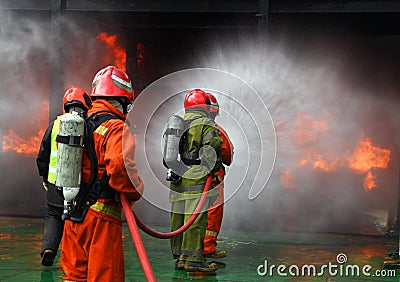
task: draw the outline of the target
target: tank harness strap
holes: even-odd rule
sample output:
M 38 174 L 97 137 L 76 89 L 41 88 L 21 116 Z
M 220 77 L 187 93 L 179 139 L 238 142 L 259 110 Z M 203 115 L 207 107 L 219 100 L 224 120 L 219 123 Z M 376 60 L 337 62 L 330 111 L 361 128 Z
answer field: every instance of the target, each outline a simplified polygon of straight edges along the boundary
M 115 190 L 109 185 L 109 181 L 110 177 L 106 175 L 99 180 L 100 188 L 100 193 L 98 197 L 100 199 L 115 199 L 116 194 L 117 194 L 116 190 Z
M 182 136 L 180 145 L 180 149 L 182 162 L 186 165 L 190 166 L 195 165 L 200 165 L 201 161 L 196 159 L 200 158 L 198 153 L 192 154 L 185 152 L 187 148 L 188 136 L 187 136 L 192 122 L 198 119 L 203 118 L 201 115 L 200 117 L 196 117 L 192 119 L 189 119 L 184 121 L 185 125 L 185 130 Z
M 171 128 L 167 128 L 164 133 L 164 135 L 172 135 L 181 136 L 184 132 L 184 130 L 182 130 Z
M 84 141 L 84 137 L 82 136 L 69 136 L 57 135 L 56 137 L 56 141 L 60 143 L 66 144 L 70 146 L 72 146 L 83 147 Z
M 74 199 L 75 203 L 71 212 L 71 220 L 74 221 L 81 222 L 87 214 L 89 207 L 96 203 L 99 198 L 101 197 L 106 199 L 115 198 L 116 191 L 109 187 L 108 182 L 109 177 L 98 178 L 98 161 L 94 146 L 93 132 L 104 122 L 111 119 L 118 119 L 125 120 L 119 115 L 110 111 L 99 111 L 94 113 L 85 120 L 85 136 L 88 136 L 85 140 L 85 146 L 86 152 L 91 164 L 89 183 L 82 183 L 80 190 L 76 198 Z M 114 190 L 114 194 L 112 194 L 110 190 Z M 110 189 L 103 189 L 108 186 Z

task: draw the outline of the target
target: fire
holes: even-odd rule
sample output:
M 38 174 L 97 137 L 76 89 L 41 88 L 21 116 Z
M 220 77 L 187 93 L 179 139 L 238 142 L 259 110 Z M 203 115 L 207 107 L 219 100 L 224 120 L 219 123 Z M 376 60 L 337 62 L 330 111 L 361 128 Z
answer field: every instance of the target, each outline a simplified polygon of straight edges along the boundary
M 337 158 L 326 156 L 322 149 L 314 145 L 319 143 L 319 141 L 324 139 L 329 132 L 328 119 L 331 116 L 327 113 L 324 113 L 324 115 L 319 121 L 306 114 L 302 114 L 298 116 L 295 122 L 295 127 L 294 138 L 298 146 L 302 147 L 304 151 L 304 156 L 299 160 L 298 165 L 302 167 L 311 166 L 312 168 L 328 172 L 334 171 L 339 161 Z
M 327 173 L 331 173 L 340 167 L 349 169 L 355 173 L 360 174 L 365 174 L 363 185 L 364 189 L 368 191 L 378 187 L 376 176 L 374 173 L 376 169 L 386 169 L 390 160 L 391 150 L 375 146 L 370 138 L 360 138 L 355 148 L 349 148 L 342 152 L 338 152 L 337 147 L 343 147 L 344 144 L 338 140 L 337 134 L 331 132 L 328 121 L 333 117 L 326 111 L 320 119 L 316 119 L 307 114 L 302 114 L 297 117 L 293 127 L 292 137 L 295 143 L 301 150 L 302 154 L 296 162 L 298 167 L 307 167 Z M 288 171 L 284 170 L 280 177 L 281 182 L 283 186 L 290 188 L 295 181 Z M 331 144 L 335 144 L 335 148 L 330 148 L 324 140 L 329 140 Z
M 352 155 L 349 159 L 349 167 L 357 173 L 367 173 L 364 180 L 364 187 L 367 191 L 377 187 L 376 182 L 376 178 L 372 171 L 372 170 L 377 168 L 382 169 L 386 169 L 390 160 L 390 150 L 381 148 L 373 145 L 372 142 L 368 137 L 364 139 L 360 139 Z
M 117 67 L 125 71 L 126 71 L 126 52 L 124 48 L 119 45 L 117 39 L 117 35 L 109 35 L 105 32 L 102 32 L 95 38 L 99 41 L 104 43 L 107 49 L 112 55 L 113 58 L 109 58 L 113 63 Z
M 376 181 L 376 177 L 373 175 L 372 171 L 368 171 L 366 176 L 365 176 L 363 185 L 366 191 L 367 190 L 372 190 L 372 189 L 377 187 Z
M 302 158 L 299 162 L 299 166 L 305 166 L 309 165 L 313 167 L 314 169 L 318 169 L 323 171 L 328 172 L 334 171 L 339 161 L 338 158 L 330 158 L 324 159 L 320 152 L 311 149 L 306 151 L 306 156 Z
M 386 149 L 383 149 L 373 145 L 371 140 L 368 138 L 360 139 L 352 155 L 349 160 L 349 167 L 355 171 L 359 173 L 364 173 L 369 171 L 374 168 L 378 168 L 385 169 L 390 161 L 390 150 Z
M 17 134 L 13 130 L 9 130 L 7 135 L 3 136 L 2 142 L 3 152 L 13 151 L 17 153 L 26 155 L 35 156 L 38 152 L 43 135 L 45 130 L 39 130 L 38 134 L 27 139 L 23 138 Z
M 293 177 L 289 171 L 284 169 L 280 176 L 280 181 L 282 185 L 288 188 L 296 189 L 297 188 L 297 184 L 294 181 Z
M 8 130 L 8 134 L 3 136 L 2 141 L 2 152 L 13 152 L 29 156 L 35 156 L 38 152 L 47 124 L 49 111 L 49 103 L 47 100 L 43 100 L 40 107 L 42 110 L 39 115 L 31 120 L 32 126 L 38 127 L 40 128 L 36 135 L 30 137 L 26 139 L 22 137 L 13 130 Z

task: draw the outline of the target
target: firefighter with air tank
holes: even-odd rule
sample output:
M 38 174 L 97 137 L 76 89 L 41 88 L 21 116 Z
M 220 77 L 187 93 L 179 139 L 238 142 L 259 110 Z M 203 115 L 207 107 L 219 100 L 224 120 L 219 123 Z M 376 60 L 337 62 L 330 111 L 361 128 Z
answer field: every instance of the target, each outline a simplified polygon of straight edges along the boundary
M 66 280 L 71 281 L 106 279 L 108 281 L 124 281 L 124 275 L 121 224 L 121 205 L 119 201 L 118 193 L 124 193 L 128 200 L 133 202 L 139 199 L 143 190 L 143 184 L 137 173 L 133 156 L 135 147 L 134 139 L 125 122 L 126 115 L 133 100 L 133 90 L 128 76 L 116 67 L 110 66 L 99 71 L 94 78 L 92 91 L 93 107 L 85 121 L 80 115 L 74 115 L 60 125 L 60 131 L 56 139 L 58 147 L 55 185 L 63 190 L 64 206 L 63 218 L 65 222 L 63 242 L 62 264 Z M 206 195 L 204 207 L 192 225 L 183 233 L 171 238 L 170 244 L 176 268 L 194 272 L 214 272 L 217 268 L 216 263 L 206 263 L 206 257 L 219 258 L 226 256 L 226 252 L 216 252 L 216 240 L 222 220 L 223 196 L 223 188 L 221 184 L 224 174 L 222 149 L 221 145 L 224 141 L 229 153 L 229 165 L 232 159 L 233 147 L 225 132 L 217 127 L 211 112 L 218 113 L 219 107 L 214 96 L 199 89 L 194 89 L 185 96 L 184 104 L 185 112 L 184 117 L 174 116 L 170 118 L 167 130 L 164 134 L 164 165 L 168 167 L 168 179 L 170 183 L 171 220 L 170 227 L 172 232 L 182 227 L 194 213 L 206 184 L 206 179 L 212 179 L 210 188 Z M 208 210 L 212 204 L 214 211 L 219 210 L 217 218 L 213 218 Z M 206 236 L 207 232 L 214 234 L 211 239 Z M 123 151 L 122 138 L 126 146 Z
M 47 266 L 51 266 L 57 253 L 62 236 L 64 224 L 62 218 L 64 197 L 63 199 L 63 190 L 56 188 L 56 183 L 57 169 L 60 174 L 61 165 L 57 166 L 59 146 L 61 146 L 61 151 L 73 149 L 70 151 L 65 151 L 73 157 L 78 157 L 75 163 L 78 167 L 77 173 L 80 174 L 81 156 L 81 147 L 77 146 L 69 148 L 62 148 L 64 144 L 58 145 L 57 138 L 59 134 L 63 135 L 68 131 L 74 135 L 83 135 L 83 120 L 86 116 L 87 111 L 91 108 L 91 99 L 84 89 L 76 87 L 70 87 L 64 94 L 63 102 L 64 114 L 57 117 L 57 119 L 50 124 L 44 134 L 36 161 L 39 172 L 39 175 L 43 177 L 43 185 L 47 193 L 47 200 L 48 210 L 45 218 L 44 231 L 41 250 L 42 265 Z M 74 177 L 67 172 L 67 176 L 65 179 L 70 185 L 72 180 L 77 184 L 71 186 L 77 186 L 79 181 L 78 177 Z M 80 146 L 81 138 L 78 137 L 77 141 Z M 72 127 L 65 126 L 71 121 Z M 69 143 L 69 137 L 67 137 L 67 143 Z
M 171 207 L 171 221 L 170 225 L 171 231 L 177 230 L 188 221 L 194 212 L 204 188 L 208 176 L 219 170 L 221 166 L 221 146 L 222 140 L 218 133 L 215 122 L 209 116 L 211 103 L 208 94 L 199 89 L 194 89 L 187 94 L 184 101 L 185 114 L 179 126 L 179 116 L 172 116 L 167 127 L 164 145 L 164 164 L 170 169 L 167 180 L 171 181 L 170 187 L 171 191 L 170 197 Z M 204 207 L 192 225 L 182 234 L 171 238 L 171 249 L 176 269 L 182 269 L 195 272 L 214 272 L 217 268 L 215 263 L 206 264 L 206 259 L 203 255 L 204 241 L 207 225 L 207 212 L 209 205 L 218 196 L 218 190 L 210 189 L 208 193 Z M 170 155 L 170 148 L 179 148 L 179 158 Z M 179 140 L 175 145 L 171 144 L 174 140 Z

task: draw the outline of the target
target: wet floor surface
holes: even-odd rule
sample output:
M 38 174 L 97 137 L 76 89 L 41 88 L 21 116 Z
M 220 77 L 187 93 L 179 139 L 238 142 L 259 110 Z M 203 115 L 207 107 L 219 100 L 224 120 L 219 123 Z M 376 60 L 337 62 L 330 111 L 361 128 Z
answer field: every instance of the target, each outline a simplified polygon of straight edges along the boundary
M 218 247 L 227 251 L 228 257 L 217 261 L 218 269 L 215 276 L 207 277 L 190 276 L 187 272 L 174 269 L 174 263 L 170 255 L 169 240 L 155 239 L 146 234 L 142 233 L 142 238 L 153 269 L 158 281 L 182 281 L 186 280 L 209 281 L 400 281 L 400 271 L 383 270 L 383 262 L 389 250 L 396 250 L 399 241 L 394 238 L 385 238 L 378 236 L 364 236 L 312 233 L 239 232 L 232 230 L 224 230 L 221 234 Z M 41 281 L 45 282 L 56 281 L 62 281 L 63 274 L 58 254 L 55 265 L 51 267 L 43 267 L 40 263 L 40 249 L 43 223 L 43 219 L 32 218 L 0 217 L 0 281 Z M 123 226 L 126 276 L 126 281 L 146 281 L 126 224 L 125 222 Z

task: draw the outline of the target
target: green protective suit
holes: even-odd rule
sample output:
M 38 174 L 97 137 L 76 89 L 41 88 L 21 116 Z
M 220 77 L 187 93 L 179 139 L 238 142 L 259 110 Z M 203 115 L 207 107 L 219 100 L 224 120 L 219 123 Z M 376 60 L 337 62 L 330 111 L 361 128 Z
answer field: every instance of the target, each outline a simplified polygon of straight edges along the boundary
M 170 197 L 170 201 L 172 205 L 171 218 L 171 231 L 176 230 L 189 220 L 195 209 L 200 199 L 207 178 L 216 163 L 221 163 L 221 148 L 222 140 L 218 133 L 215 122 L 209 118 L 206 113 L 200 110 L 187 110 L 183 118 L 186 122 L 191 120 L 187 135 L 187 141 L 183 146 L 183 156 L 202 161 L 200 165 L 192 165 L 182 176 L 182 181 L 177 185 L 171 183 L 170 187 L 171 191 Z M 210 201 L 217 196 L 218 191 L 210 186 L 211 191 L 208 194 L 202 210 L 195 221 L 186 231 L 179 235 L 171 238 L 171 247 L 173 258 L 179 260 L 200 262 L 205 260 L 202 254 L 205 233 L 207 226 L 207 212 Z

